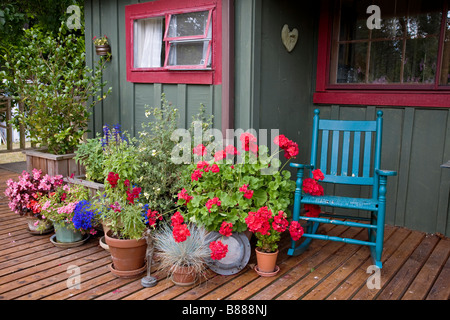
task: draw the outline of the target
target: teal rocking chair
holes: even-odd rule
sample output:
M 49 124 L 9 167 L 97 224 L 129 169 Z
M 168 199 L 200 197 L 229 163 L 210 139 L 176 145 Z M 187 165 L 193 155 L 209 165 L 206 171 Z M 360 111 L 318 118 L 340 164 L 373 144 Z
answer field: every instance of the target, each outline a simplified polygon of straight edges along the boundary
M 310 164 L 290 163 L 291 167 L 297 168 L 297 175 L 293 216 L 294 221 L 304 220 L 308 221 L 304 236 L 304 241 L 298 245 L 296 241 L 292 241 L 291 247 L 288 251 L 288 255 L 297 255 L 303 252 L 309 245 L 312 239 L 317 239 L 343 242 L 352 244 L 369 246 L 374 264 L 378 267 L 382 267 L 381 257 L 383 249 L 386 201 L 386 185 L 388 176 L 395 176 L 397 172 L 380 170 L 380 166 L 382 139 L 382 111 L 377 111 L 377 119 L 373 121 L 348 121 L 319 119 L 320 110 L 316 109 L 314 114 Z M 356 198 L 330 195 L 316 196 L 302 193 L 302 185 L 305 169 L 309 169 L 310 178 L 314 169 L 321 169 L 324 175 L 322 182 L 338 184 L 372 186 L 372 198 Z M 327 223 L 337 225 L 343 225 L 368 229 L 368 240 L 364 241 L 355 239 L 317 234 L 319 223 Z M 302 204 L 311 204 L 329 207 L 362 210 L 370 213 L 370 217 L 358 217 L 322 213 L 317 217 L 300 216 Z

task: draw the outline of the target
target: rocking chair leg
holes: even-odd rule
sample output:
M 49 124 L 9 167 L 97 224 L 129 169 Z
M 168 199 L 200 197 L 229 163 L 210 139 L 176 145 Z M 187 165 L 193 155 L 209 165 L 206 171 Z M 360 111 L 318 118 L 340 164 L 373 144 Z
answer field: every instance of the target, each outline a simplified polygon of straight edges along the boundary
M 312 238 L 308 237 L 308 234 L 314 234 L 316 233 L 319 226 L 319 222 L 313 222 L 315 223 L 310 223 L 307 228 L 307 234 L 306 232 L 303 236 L 304 240 L 299 246 L 296 246 L 296 241 L 291 240 L 291 248 L 289 249 L 287 254 L 291 256 L 295 256 L 300 254 L 304 252 L 309 246 L 312 240 Z

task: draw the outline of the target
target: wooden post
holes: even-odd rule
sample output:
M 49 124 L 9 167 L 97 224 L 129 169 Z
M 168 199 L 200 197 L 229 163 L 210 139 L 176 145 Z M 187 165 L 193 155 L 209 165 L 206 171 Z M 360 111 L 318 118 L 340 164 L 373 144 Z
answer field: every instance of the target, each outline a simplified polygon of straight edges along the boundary
M 11 99 L 6 98 L 6 120 L 5 118 L 6 125 L 7 145 L 7 150 L 12 150 L 13 145 L 12 144 L 12 125 L 10 124 L 11 116 Z

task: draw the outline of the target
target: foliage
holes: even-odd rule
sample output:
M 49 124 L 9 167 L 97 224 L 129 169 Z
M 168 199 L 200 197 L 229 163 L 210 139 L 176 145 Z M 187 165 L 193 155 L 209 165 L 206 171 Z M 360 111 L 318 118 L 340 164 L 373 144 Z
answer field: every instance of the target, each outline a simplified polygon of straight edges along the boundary
M 133 186 L 128 179 L 123 179 L 116 173 L 110 172 L 107 177 L 104 191 L 98 195 L 99 206 L 102 213 L 101 218 L 106 224 L 112 232 L 111 236 L 120 239 L 138 239 L 142 238 L 148 227 L 147 226 L 145 216 L 148 210 L 147 206 L 140 202 L 139 198 L 141 191 L 140 187 Z
M 102 73 L 106 65 L 106 60 L 101 58 L 94 70 L 85 65 L 85 53 L 78 50 L 77 37 L 73 34 L 63 34 L 63 27 L 56 37 L 51 34 L 45 34 L 36 29 L 32 28 L 25 31 L 27 44 L 19 47 L 7 57 L 6 67 L 15 79 L 6 76 L 6 72 L 2 72 L 8 83 L 14 82 L 18 95 L 17 99 L 23 100 L 28 108 L 18 116 L 20 122 L 30 129 L 30 137 L 32 142 L 47 146 L 49 153 L 60 154 L 73 152 L 80 140 L 86 132 L 90 115 L 89 111 L 92 106 L 104 99 L 111 89 L 102 95 L 97 95 L 99 90 L 106 84 L 102 80 Z
M 96 38 L 98 37 L 94 36 L 93 41 L 94 45 L 105 45 L 109 44 L 108 39 L 106 35 L 105 35 L 102 37 Z
M 78 163 L 84 166 L 86 171 L 85 175 L 87 180 L 103 183 L 105 178 L 103 171 L 103 164 L 104 156 L 103 152 L 102 139 L 99 133 L 97 133 L 96 138 L 88 139 L 84 142 L 79 144 L 75 150 L 75 154 L 74 160 Z
M 261 207 L 255 212 L 250 212 L 245 220 L 249 230 L 255 234 L 258 240 L 256 245 L 259 250 L 263 252 L 276 252 L 278 249 L 278 243 L 281 238 L 281 234 L 288 228 L 289 224 L 286 218 L 287 216 L 283 211 L 279 211 L 275 216 L 267 207 Z
M 60 186 L 53 192 L 41 198 L 39 202 L 41 209 L 41 214 L 53 222 L 54 225 L 66 224 L 66 227 L 72 230 L 77 230 L 83 233 L 89 232 L 93 234 L 95 231 L 94 227 L 96 224 L 99 213 L 97 209 L 91 209 L 91 205 L 88 201 L 89 197 L 89 191 L 86 187 L 79 185 L 73 185 L 67 184 L 63 186 Z
M 142 165 L 139 174 L 139 184 L 142 188 L 145 197 L 148 201 L 150 208 L 164 214 L 172 211 L 176 208 L 174 196 L 182 189 L 182 173 L 185 169 L 186 165 L 173 161 L 172 154 L 173 150 L 176 150 L 177 141 L 173 137 L 175 132 L 178 128 L 178 124 L 179 114 L 178 109 L 173 107 L 166 99 L 163 93 L 161 99 L 162 102 L 161 107 L 148 108 L 145 114 L 150 122 L 142 124 L 143 131 L 139 133 L 139 148 L 138 159 Z M 201 106 L 198 114 L 193 117 L 190 132 L 194 132 L 194 123 L 197 121 L 204 123 L 203 128 L 200 129 L 203 134 L 211 125 L 211 119 L 205 119 L 204 115 L 205 111 L 203 106 Z
M 288 207 L 292 204 L 295 182 L 289 179 L 291 175 L 289 171 L 277 170 L 281 163 L 275 156 L 278 152 L 269 157 L 267 146 L 257 146 L 255 137 L 249 133 L 245 133 L 240 136 L 242 154 L 235 146 L 230 145 L 221 150 L 214 153 L 214 159 L 209 161 L 200 161 L 196 164 L 190 165 L 184 174 L 185 183 L 186 187 L 178 195 L 178 204 L 185 207 L 185 217 L 190 221 L 203 226 L 209 231 L 218 231 L 223 222 L 232 223 L 232 231 L 241 232 L 247 229 L 245 219 L 250 211 L 255 211 L 264 206 L 275 212 L 281 211 L 288 212 Z M 204 145 L 199 145 L 192 150 L 196 155 L 206 157 L 210 152 Z M 288 151 L 282 146 L 289 159 L 298 154 L 298 149 Z M 241 156 L 241 161 L 233 162 L 237 156 Z
M 33 217 L 40 219 L 45 219 L 41 213 L 41 207 L 39 203 L 39 199 L 55 191 L 63 182 L 63 178 L 60 174 L 56 176 L 42 175 L 41 170 L 33 169 L 31 174 L 25 171 L 19 176 L 19 181 L 17 182 L 12 179 L 10 179 L 6 182 L 7 186 L 5 193 L 9 200 L 9 208 L 17 214 Z
M 207 231 L 203 228 L 192 225 L 187 226 L 190 235 L 184 242 L 176 242 L 172 234 L 173 230 L 168 224 L 164 224 L 154 235 L 155 243 L 155 247 L 159 252 L 161 259 L 160 269 L 169 271 L 169 273 L 176 271 L 178 267 L 188 266 L 193 267 L 196 273 L 200 273 L 205 270 L 209 262 L 210 251 Z
M 171 140 L 172 133 L 178 128 L 177 121 L 179 116 L 177 109 L 172 107 L 165 98 L 163 93 L 162 100 L 162 106 L 148 109 L 145 114 L 148 119 L 150 117 L 149 122 L 142 124 L 143 131 L 139 132 L 139 152 L 137 157 L 142 165 L 139 172 L 139 184 L 142 188 L 144 195 L 148 201 L 150 209 L 163 213 L 173 210 L 175 206 L 174 201 L 174 196 L 180 188 L 180 178 L 183 165 L 174 163 L 171 159 L 171 153 L 176 143 Z
M 138 154 L 138 139 L 130 137 L 129 133 L 120 129 L 120 125 L 116 125 L 110 128 L 106 125 L 103 128 L 103 133 L 104 135 L 101 141 L 103 152 L 103 177 L 107 177 L 111 171 L 119 175 L 123 181 L 128 180 L 135 183 L 138 181 L 138 172 L 139 174 L 141 164 L 137 156 Z M 101 157 L 100 155 L 98 160 L 100 163 Z

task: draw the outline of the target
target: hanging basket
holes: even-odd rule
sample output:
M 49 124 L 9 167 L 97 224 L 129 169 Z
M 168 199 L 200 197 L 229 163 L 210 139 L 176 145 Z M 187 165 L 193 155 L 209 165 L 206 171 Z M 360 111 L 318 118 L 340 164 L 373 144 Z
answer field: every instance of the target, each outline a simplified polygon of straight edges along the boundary
M 97 45 L 95 46 L 96 50 L 96 54 L 101 56 L 105 56 L 109 54 L 107 53 L 111 53 L 111 50 L 110 45 L 106 44 L 108 45 Z

